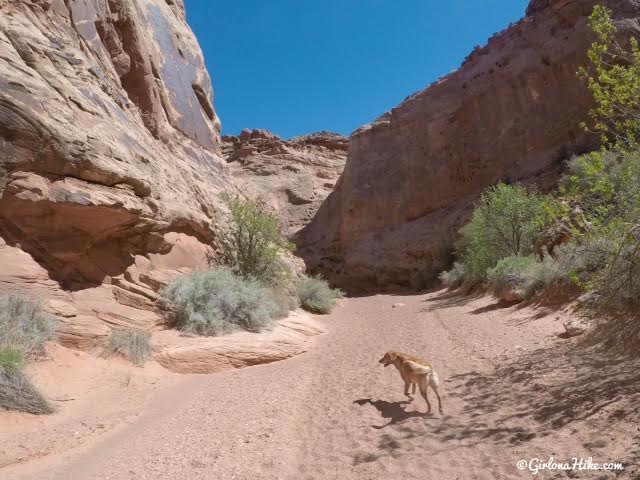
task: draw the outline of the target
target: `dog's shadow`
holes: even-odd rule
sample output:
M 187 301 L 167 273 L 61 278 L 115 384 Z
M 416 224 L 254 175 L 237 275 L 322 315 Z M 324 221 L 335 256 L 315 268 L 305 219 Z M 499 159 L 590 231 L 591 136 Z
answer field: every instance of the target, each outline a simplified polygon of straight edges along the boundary
M 374 400 L 370 398 L 355 400 L 353 403 L 363 406 L 369 404 L 376 408 L 380 413 L 383 418 L 389 419 L 389 422 L 383 425 L 372 425 L 373 428 L 378 429 L 382 429 L 410 418 L 428 416 L 428 414 L 417 411 L 406 411 L 406 406 L 412 402 L 408 401 L 402 401 L 390 402 L 383 400 Z

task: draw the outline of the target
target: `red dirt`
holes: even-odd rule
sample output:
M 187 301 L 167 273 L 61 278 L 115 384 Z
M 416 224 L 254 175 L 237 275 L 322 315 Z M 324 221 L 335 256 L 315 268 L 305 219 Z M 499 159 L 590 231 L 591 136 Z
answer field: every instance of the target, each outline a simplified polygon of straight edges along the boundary
M 317 338 L 309 352 L 283 362 L 208 375 L 181 377 L 178 382 L 158 390 L 139 416 L 121 428 L 99 435 L 78 448 L 0 469 L 1 479 L 75 480 L 120 479 L 487 479 L 533 478 L 531 473 L 517 470 L 516 461 L 536 457 L 566 462 L 573 457 L 593 457 L 594 462 L 622 461 L 626 468 L 622 473 L 575 471 L 568 476 L 579 478 L 638 478 L 640 430 L 637 425 L 640 374 L 636 363 L 605 361 L 601 354 L 579 346 L 576 341 L 557 338 L 567 314 L 536 309 L 499 308 L 490 297 L 462 298 L 441 291 L 412 297 L 382 295 L 344 300 L 332 315 L 323 318 L 329 333 Z M 406 404 L 399 374 L 391 367 L 385 369 L 376 362 L 388 348 L 416 354 L 431 360 L 440 377 L 445 414 L 425 416 L 426 406 L 422 398 Z M 535 478 L 567 478 L 566 472 L 541 472 Z

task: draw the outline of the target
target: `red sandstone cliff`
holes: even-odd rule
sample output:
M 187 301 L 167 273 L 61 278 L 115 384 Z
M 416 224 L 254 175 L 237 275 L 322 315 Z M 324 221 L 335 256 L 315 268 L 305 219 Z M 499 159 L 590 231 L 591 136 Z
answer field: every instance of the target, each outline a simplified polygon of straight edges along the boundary
M 108 331 L 107 325 L 125 325 L 151 329 L 163 321 L 154 308 L 157 287 L 180 269 L 206 265 L 215 231 L 217 194 L 231 185 L 221 153 L 219 123 L 214 110 L 211 84 L 198 43 L 185 20 L 183 0 L 0 0 L 0 291 L 21 292 L 42 297 L 50 310 L 65 318 L 61 326 L 62 339 L 82 346 Z
M 454 235 L 468 217 L 473 203 L 483 189 L 501 180 L 535 182 L 545 185 L 553 183 L 564 160 L 595 145 L 594 138 L 586 135 L 577 125 L 585 118 L 590 105 L 590 97 L 576 75 L 579 66 L 586 62 L 586 50 L 592 39 L 586 18 L 596 2 L 589 0 L 533 0 L 522 20 L 492 37 L 486 46 L 474 50 L 459 68 L 351 135 L 347 164 L 337 186 L 308 227 L 297 237 L 300 251 L 310 268 L 319 271 L 344 288 L 354 290 L 383 288 L 395 285 L 407 285 L 418 270 L 433 275 L 448 265 Z M 638 31 L 639 6 L 634 1 L 605 1 L 613 10 L 615 18 L 623 33 Z

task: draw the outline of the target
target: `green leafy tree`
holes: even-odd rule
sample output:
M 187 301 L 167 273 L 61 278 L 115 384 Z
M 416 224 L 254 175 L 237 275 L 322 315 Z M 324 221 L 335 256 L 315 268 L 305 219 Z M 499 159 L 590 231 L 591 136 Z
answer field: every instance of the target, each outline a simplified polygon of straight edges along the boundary
M 216 245 L 223 263 L 232 268 L 232 270 L 246 279 L 254 279 L 270 285 L 277 284 L 289 275 L 288 269 L 281 259 L 284 252 L 293 250 L 293 245 L 281 236 L 277 218 L 270 212 L 264 202 L 257 200 L 244 199 L 237 195 L 225 193 L 221 196 L 229 211 L 229 217 L 220 230 L 216 240 Z
M 534 240 L 551 220 L 558 215 L 559 208 L 556 201 L 549 197 L 541 195 L 521 185 L 508 185 L 501 183 L 484 192 L 472 215 L 470 222 L 461 229 L 462 237 L 457 246 L 458 254 L 465 268 L 466 279 L 475 280 L 485 279 L 487 270 L 496 265 L 499 260 L 506 257 L 527 255 L 531 253 Z
M 600 132 L 603 145 L 611 149 L 626 151 L 637 149 L 640 141 L 640 48 L 636 38 L 631 37 L 627 46 L 621 45 L 616 36 L 616 27 L 611 16 L 611 12 L 607 7 L 596 5 L 589 19 L 589 24 L 595 35 L 596 39 L 587 52 L 590 65 L 580 69 L 579 73 L 586 81 L 595 101 L 595 106 L 590 112 L 590 122 L 582 124 L 586 128 Z

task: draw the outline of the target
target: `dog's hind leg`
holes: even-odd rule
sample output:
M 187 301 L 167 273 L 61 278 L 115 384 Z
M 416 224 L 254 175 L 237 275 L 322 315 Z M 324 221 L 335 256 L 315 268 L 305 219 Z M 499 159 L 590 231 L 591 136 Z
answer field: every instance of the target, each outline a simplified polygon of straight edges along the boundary
M 432 372 L 428 379 L 429 384 L 435 393 L 437 397 L 438 401 L 439 413 L 443 415 L 443 411 L 441 398 L 438 391 L 439 381 L 437 374 L 434 372 Z
M 431 405 L 429 401 L 427 393 L 427 389 L 428 385 L 426 375 L 420 379 L 419 386 L 420 392 L 422 396 L 425 400 L 427 404 L 428 409 L 427 414 L 431 413 Z
M 415 395 L 416 391 L 416 383 L 414 382 L 411 383 L 412 387 L 412 394 Z

